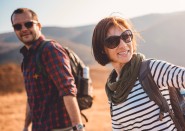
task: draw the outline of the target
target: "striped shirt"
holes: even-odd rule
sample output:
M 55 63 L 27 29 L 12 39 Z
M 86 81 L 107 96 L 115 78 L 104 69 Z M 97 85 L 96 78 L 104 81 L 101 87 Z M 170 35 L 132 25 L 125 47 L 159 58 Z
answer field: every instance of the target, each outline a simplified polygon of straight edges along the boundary
M 74 83 L 74 79 L 71 72 L 70 61 L 67 54 L 60 44 L 56 42 L 52 42 L 46 45 L 43 50 L 41 56 L 41 63 L 47 73 L 48 77 L 46 79 L 42 73 L 37 76 L 35 75 L 36 71 L 36 53 L 40 43 L 44 40 L 44 36 L 41 36 L 37 41 L 33 42 L 29 50 L 26 49 L 25 46 L 20 50 L 24 57 L 22 69 L 23 73 L 26 90 L 28 98 L 28 103 L 29 103 L 32 120 L 32 131 L 51 131 L 51 129 L 65 128 L 71 126 L 71 122 L 67 111 L 64 104 L 63 96 L 70 95 L 77 95 L 72 92 L 76 87 Z
M 175 131 L 177 130 L 169 114 L 170 113 L 164 113 L 164 116 L 162 121 L 158 120 L 159 116 L 160 108 L 154 103 L 155 102 L 150 100 L 148 96 L 144 91 L 138 79 L 137 80 L 134 86 L 125 102 L 118 105 L 109 102 L 111 108 L 111 112 L 112 126 L 113 131 L 141 131 L 145 130 L 150 131 Z M 166 98 L 169 105 L 170 109 L 172 109 L 170 101 L 168 86 L 171 86 L 179 88 L 185 88 L 185 68 L 176 66 L 171 64 L 164 61 L 156 60 L 151 60 L 150 66 L 151 72 L 155 82 L 159 85 L 162 95 Z

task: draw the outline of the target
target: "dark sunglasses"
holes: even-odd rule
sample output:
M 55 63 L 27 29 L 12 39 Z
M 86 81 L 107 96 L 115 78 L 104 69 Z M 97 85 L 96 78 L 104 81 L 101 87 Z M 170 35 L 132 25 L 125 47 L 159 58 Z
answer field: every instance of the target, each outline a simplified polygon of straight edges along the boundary
M 33 24 L 37 24 L 37 22 L 29 21 L 30 22 L 25 22 L 24 25 L 27 29 L 30 28 L 34 27 L 33 26 Z M 22 28 L 22 24 L 14 24 L 13 26 L 14 30 L 20 31 Z
M 112 49 L 116 48 L 119 44 L 120 43 L 120 39 L 121 39 L 126 43 L 127 43 L 131 42 L 133 38 L 133 34 L 132 34 L 131 30 L 127 30 L 125 31 L 119 36 L 111 36 L 106 38 L 104 43 L 105 47 Z

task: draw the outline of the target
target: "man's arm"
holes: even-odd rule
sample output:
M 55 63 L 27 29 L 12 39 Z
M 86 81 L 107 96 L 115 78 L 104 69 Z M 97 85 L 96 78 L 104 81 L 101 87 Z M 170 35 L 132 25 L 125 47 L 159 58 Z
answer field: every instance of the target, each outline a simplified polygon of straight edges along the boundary
M 30 108 L 28 102 L 27 101 L 26 110 L 25 120 L 24 127 L 23 131 L 28 131 L 28 128 L 31 122 Z
M 78 124 L 82 124 L 82 120 L 76 97 L 76 90 L 75 92 L 76 87 L 72 73 L 72 71 L 70 65 L 70 60 L 64 48 L 62 48 L 60 44 L 51 42 L 51 44 L 50 45 L 45 47 L 42 54 L 43 65 L 45 66 L 45 69 L 49 76 L 52 80 L 58 89 L 59 93 L 59 95 L 63 97 L 64 102 L 66 109 L 68 113 L 73 126 L 77 125 Z M 82 130 L 78 130 L 81 131 L 85 131 L 84 129 Z M 54 66 L 49 66 L 52 65 Z
M 74 126 L 78 124 L 82 124 L 82 121 L 80 112 L 77 101 L 76 97 L 71 95 L 67 95 L 69 96 L 65 96 L 63 97 L 66 108 L 72 123 L 72 126 Z M 84 127 L 82 130 L 79 131 L 85 131 Z

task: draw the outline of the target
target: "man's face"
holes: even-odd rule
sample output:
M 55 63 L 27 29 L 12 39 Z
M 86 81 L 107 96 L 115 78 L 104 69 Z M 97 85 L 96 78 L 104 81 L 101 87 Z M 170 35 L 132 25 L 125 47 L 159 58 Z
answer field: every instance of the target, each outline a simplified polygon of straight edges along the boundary
M 30 12 L 23 12 L 25 13 L 18 14 L 14 14 L 12 18 L 12 22 L 14 27 L 14 30 L 16 34 L 19 39 L 19 40 L 23 42 L 28 49 L 31 46 L 32 42 L 36 40 L 40 37 L 41 33 L 41 26 L 39 22 L 38 24 L 38 21 L 33 20 L 32 15 Z

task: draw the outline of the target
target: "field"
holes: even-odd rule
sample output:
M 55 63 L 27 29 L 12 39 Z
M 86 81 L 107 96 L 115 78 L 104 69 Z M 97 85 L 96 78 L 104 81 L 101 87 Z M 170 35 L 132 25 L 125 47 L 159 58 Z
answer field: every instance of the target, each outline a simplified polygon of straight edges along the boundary
M 5 67 L 0 66 L 0 82 L 1 80 L 0 89 L 7 93 L 2 93 L 2 91 L 1 90 L 0 101 L 0 131 L 21 131 L 23 128 L 24 121 L 25 117 L 26 99 L 26 94 L 24 90 L 20 92 L 20 86 L 22 86 L 22 83 L 20 83 L 21 76 L 21 72 L 20 72 L 18 67 L 14 65 L 9 65 Z M 93 82 L 94 90 L 94 101 L 93 105 L 91 109 L 85 110 L 83 112 L 87 117 L 89 121 L 87 124 L 84 120 L 84 122 L 86 126 L 86 131 L 111 131 L 111 125 L 109 107 L 107 100 L 107 99 L 104 88 L 104 84 L 108 75 L 108 73 L 111 71 L 106 68 L 101 67 L 97 66 L 99 67 L 91 67 L 91 74 Z M 10 85 L 14 84 L 15 86 L 9 88 L 5 88 L 6 85 L 10 86 Z M 19 81 L 19 84 L 15 83 Z M 8 72 L 7 71 L 9 72 L 5 74 L 4 72 Z M 7 84 L 2 84 L 2 83 L 6 83 Z M 1 76 L 3 75 L 4 77 Z

